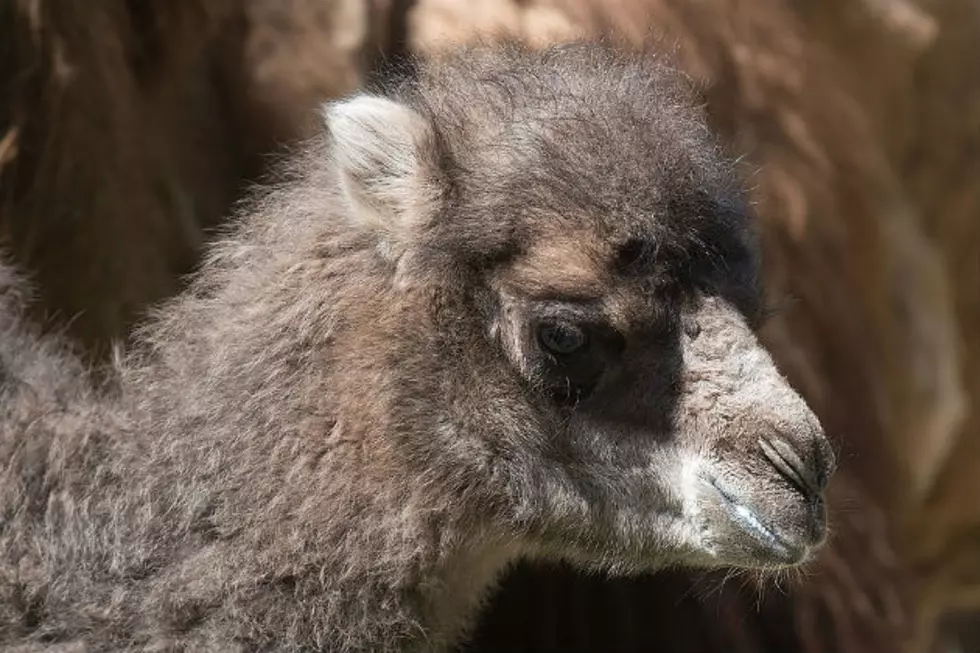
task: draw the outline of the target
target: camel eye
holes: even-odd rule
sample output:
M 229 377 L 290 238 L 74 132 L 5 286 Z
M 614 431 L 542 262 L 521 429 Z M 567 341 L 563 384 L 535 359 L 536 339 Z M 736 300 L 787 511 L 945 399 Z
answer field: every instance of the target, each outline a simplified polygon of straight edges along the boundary
M 588 343 L 588 337 L 584 330 L 577 326 L 569 323 L 543 323 L 538 328 L 538 340 L 543 348 L 554 355 L 565 356 L 575 353 L 585 348 Z

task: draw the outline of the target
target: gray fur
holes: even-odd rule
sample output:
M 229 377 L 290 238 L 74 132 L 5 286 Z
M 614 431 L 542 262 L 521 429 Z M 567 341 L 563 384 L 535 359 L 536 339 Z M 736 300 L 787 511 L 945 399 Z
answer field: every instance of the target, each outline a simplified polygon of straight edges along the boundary
M 93 387 L 78 362 L 54 340 L 40 340 L 20 318 L 22 284 L 0 267 L 0 400 L 0 645 L 17 650 L 262 650 L 392 651 L 440 650 L 463 637 L 480 602 L 502 570 L 522 556 L 562 558 L 620 574 L 673 565 L 768 567 L 802 562 L 822 542 L 824 526 L 820 495 L 834 462 L 815 417 L 777 371 L 750 329 L 759 312 L 755 242 L 729 162 L 721 156 L 682 82 L 658 60 L 627 60 L 598 45 L 575 45 L 534 53 L 504 47 L 464 52 L 422 66 L 419 74 L 379 92 L 390 100 L 353 99 L 326 110 L 327 130 L 295 161 L 287 181 L 255 199 L 182 296 L 164 306 L 140 333 L 111 386 Z M 542 319 L 588 326 L 590 349 L 561 363 L 543 349 L 534 325 Z M 409 116 L 380 133 L 378 115 Z

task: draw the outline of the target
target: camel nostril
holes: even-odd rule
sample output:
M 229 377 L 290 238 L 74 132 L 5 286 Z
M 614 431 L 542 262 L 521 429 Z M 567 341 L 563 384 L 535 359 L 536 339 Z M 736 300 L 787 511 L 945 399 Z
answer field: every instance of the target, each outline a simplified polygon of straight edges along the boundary
M 813 465 L 807 464 L 800 455 L 795 447 L 785 440 L 778 437 L 764 437 L 759 439 L 759 445 L 764 455 L 783 477 L 808 497 L 818 497 L 824 489 L 829 478 L 829 468 L 823 464 Z

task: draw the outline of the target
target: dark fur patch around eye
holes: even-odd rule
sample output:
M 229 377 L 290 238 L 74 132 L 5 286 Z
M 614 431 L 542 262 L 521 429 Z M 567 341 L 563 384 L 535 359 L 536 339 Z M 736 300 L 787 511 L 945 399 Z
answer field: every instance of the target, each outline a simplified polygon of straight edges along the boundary
M 596 320 L 588 323 L 578 323 L 587 336 L 588 345 L 581 350 L 565 356 L 555 356 L 543 350 L 544 355 L 539 359 L 539 386 L 561 405 L 568 407 L 576 405 L 590 396 L 605 371 L 619 359 L 625 347 L 624 337 L 607 323 Z
M 582 352 L 588 347 L 588 332 L 574 324 L 562 322 L 543 322 L 537 326 L 537 337 L 540 345 L 553 356 L 567 356 Z

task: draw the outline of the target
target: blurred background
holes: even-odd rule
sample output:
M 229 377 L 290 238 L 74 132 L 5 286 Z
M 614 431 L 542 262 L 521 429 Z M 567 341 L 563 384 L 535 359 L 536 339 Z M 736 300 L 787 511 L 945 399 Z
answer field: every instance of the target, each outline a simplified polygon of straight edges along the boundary
M 764 240 L 766 283 L 771 294 L 793 298 L 762 333 L 782 368 L 814 408 L 839 446 L 841 467 L 831 487 L 833 538 L 816 563 L 795 578 L 767 579 L 675 571 L 626 581 L 582 576 L 563 568 L 526 565 L 510 575 L 484 613 L 470 651 L 590 651 L 878 653 L 980 651 L 980 0 L 92 0 L 0 0 L 0 246 L 35 280 L 37 320 L 53 330 L 66 331 L 96 368 L 149 306 L 177 292 L 208 240 L 250 186 L 273 175 L 276 160 L 319 125 L 319 104 L 355 91 L 406 59 L 475 40 L 516 39 L 538 46 L 583 37 L 613 37 L 625 48 L 654 48 L 671 53 L 702 94 L 712 121 L 734 154 L 743 155 Z

